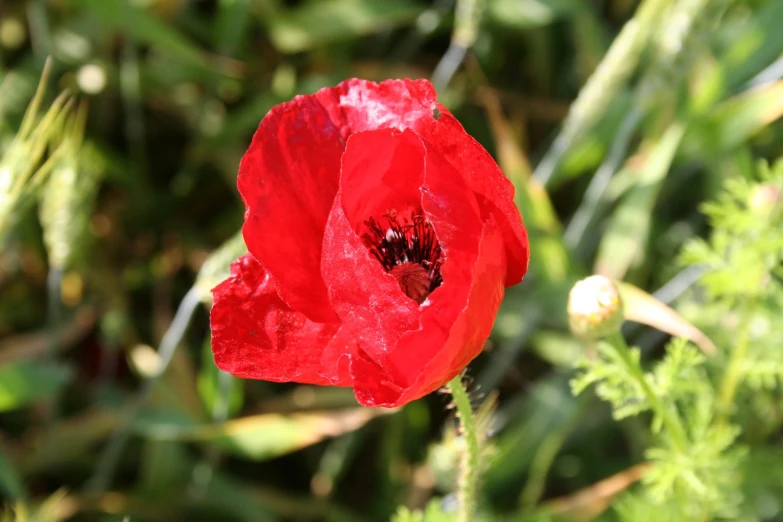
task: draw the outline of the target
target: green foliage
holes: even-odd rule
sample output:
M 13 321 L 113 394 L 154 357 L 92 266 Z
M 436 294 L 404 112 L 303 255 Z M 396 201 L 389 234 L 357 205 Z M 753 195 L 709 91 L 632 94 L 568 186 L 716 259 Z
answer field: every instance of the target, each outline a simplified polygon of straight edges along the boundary
M 650 431 L 662 435 L 644 454 L 653 466 L 643 477 L 643 490 L 637 495 L 626 495 L 615 509 L 621 520 L 659 520 L 658 515 L 641 514 L 653 507 L 667 519 L 688 520 L 755 520 L 762 515 L 756 511 L 758 505 L 748 501 L 742 484 L 758 479 L 747 474 L 757 452 L 768 455 L 767 439 L 781 419 L 765 396 L 780 397 L 780 330 L 772 326 L 780 313 L 783 294 L 778 273 L 783 263 L 783 160 L 771 167 L 762 162 L 754 179 L 731 178 L 713 202 L 702 205 L 713 229 L 708 240 L 693 239 L 684 246 L 681 261 L 705 267 L 700 283 L 709 313 L 700 319 L 715 321 L 717 308 L 725 318 L 708 329 L 719 334 L 730 354 L 719 361 L 711 361 L 683 339 L 671 341 L 662 360 L 648 374 L 641 371 L 639 351 L 612 343 L 599 343 L 597 356 L 578 363 L 581 370 L 571 384 L 576 393 L 595 383 L 598 396 L 612 404 L 616 419 L 650 410 L 655 414 Z M 736 411 L 734 424 L 729 421 L 730 414 L 736 410 L 743 385 L 754 391 L 750 398 L 757 407 L 769 405 L 755 420 L 746 412 Z M 679 437 L 671 428 L 681 423 L 687 434 L 685 447 L 670 443 Z M 741 317 L 736 328 L 726 324 L 727 318 L 738 313 Z M 768 425 L 760 430 L 754 423 Z M 665 422 L 669 413 L 674 423 Z M 646 385 L 653 394 L 643 393 Z M 756 431 L 751 442 L 751 429 Z
M 650 431 L 658 435 L 658 442 L 646 451 L 645 455 L 654 465 L 644 478 L 647 493 L 652 501 L 660 505 L 671 504 L 674 499 L 680 515 L 686 519 L 706 513 L 730 516 L 738 502 L 737 491 L 740 482 L 737 470 L 745 450 L 733 446 L 740 428 L 720 422 L 715 415 L 715 394 L 704 367 L 705 357 L 692 345 L 682 339 L 676 339 L 668 345 L 665 357 L 647 374 L 641 370 L 639 350 L 613 346 L 609 343 L 599 343 L 598 357 L 580 362 L 581 371 L 571 383 L 576 394 L 592 384 L 596 384 L 596 394 L 612 404 L 615 419 L 620 419 L 650 410 L 654 413 Z M 679 429 L 686 431 L 685 447 L 678 445 L 681 440 Z M 620 355 L 623 350 L 628 350 L 631 356 L 625 359 Z M 645 393 L 645 385 L 654 396 Z M 667 419 L 674 419 L 672 424 L 667 424 Z
M 681 399 L 686 399 L 692 396 L 698 396 L 704 393 L 706 379 L 700 366 L 706 361 L 704 355 L 693 345 L 682 339 L 676 339 L 667 346 L 665 356 L 655 368 L 653 377 L 654 389 L 659 396 L 665 397 L 671 402 Z
M 242 381 L 218 369 L 215 365 L 210 342 L 205 342 L 202 351 L 202 367 L 197 379 L 198 389 L 206 410 L 210 412 L 213 419 L 224 419 L 229 416 L 235 415 L 241 409 L 243 398 L 243 386 Z
M 0 515 L 0 522 L 61 522 L 69 517 L 68 499 L 66 492 L 61 490 L 54 493 L 38 505 L 33 506 L 29 506 L 20 502 L 13 507 L 7 506 Z
M 59 145 L 60 130 L 69 113 L 66 96 L 61 95 L 43 115 L 40 114 L 45 93 L 47 75 L 45 71 L 38 88 L 26 112 L 18 130 L 7 149 L 3 151 L 0 157 L 0 248 L 5 246 L 22 216 L 26 211 L 62 153 L 54 153 L 44 162 L 47 147 Z M 2 91 L 6 89 L 0 89 L 0 99 L 4 96 Z
M 325 0 L 306 4 L 300 8 L 277 11 L 267 22 L 270 30 L 270 36 L 277 48 L 283 52 L 294 52 L 312 49 L 332 42 L 349 39 L 385 28 L 392 28 L 414 19 L 421 11 L 420 7 L 409 1 L 385 2 L 377 2 L 370 0 Z
M 68 368 L 59 363 L 39 364 L 27 361 L 20 361 L 13 364 L 6 364 L 0 368 L 0 412 L 6 411 L 26 406 L 38 399 L 54 394 L 66 384 L 73 376 L 72 371 Z
M 414 510 L 412 511 L 405 507 L 400 507 L 392 519 L 392 522 L 454 522 L 455 519 L 453 514 L 447 514 L 442 511 L 443 500 L 435 499 L 430 501 L 424 510 Z
M 780 202 L 783 197 L 783 161 L 778 161 L 773 167 L 764 162 L 759 166 L 757 179 L 734 178 L 727 181 L 725 189 L 714 202 L 703 204 L 703 211 L 709 217 L 714 230 L 708 240 L 694 239 L 686 244 L 681 257 L 683 264 L 702 264 L 708 270 L 702 279 L 702 285 L 712 299 L 721 302 L 725 300 L 728 307 L 739 306 L 746 300 L 754 300 L 760 304 L 767 299 L 775 299 L 781 295 L 783 270 L 780 259 L 783 248 L 783 209 Z
M 575 394 L 579 394 L 591 385 L 596 384 L 595 392 L 598 396 L 612 404 L 614 418 L 619 420 L 649 410 L 652 406 L 646 399 L 642 385 L 634 376 L 616 349 L 608 343 L 600 342 L 597 347 L 597 358 L 584 358 L 577 363 L 577 368 L 582 370 L 571 382 L 572 389 Z M 630 352 L 631 364 L 639 369 L 640 353 L 638 349 Z M 645 375 L 645 380 L 650 381 L 649 377 Z
M 236 190 L 237 165 L 260 119 L 276 104 L 353 76 L 371 79 L 437 77 L 439 98 L 496 159 L 513 184 L 530 236 L 531 266 L 523 284 L 507 289 L 492 339 L 467 373 L 474 407 L 488 394 L 477 420 L 480 437 L 479 522 L 567 521 L 774 520 L 783 517 L 783 454 L 778 446 L 783 420 L 782 162 L 757 164 L 758 159 L 783 157 L 783 84 L 778 75 L 783 46 L 783 3 L 778 0 L 608 0 L 598 3 L 575 0 L 199 0 L 3 0 L 0 17 L 0 487 L 5 520 L 230 521 L 451 522 L 464 440 L 442 396 L 435 394 L 388 416 L 357 408 L 350 389 L 240 381 L 218 372 L 205 342 L 211 289 L 228 275 L 230 262 L 247 252 L 240 230 L 244 208 Z M 623 330 L 630 351 L 613 339 L 585 348 L 567 334 L 566 297 L 573 282 L 597 272 L 644 292 L 647 303 Z M 161 342 L 187 289 L 193 311 Z M 690 338 L 707 352 L 677 338 L 668 343 L 656 329 Z M 150 390 L 147 368 L 167 368 Z
M 54 267 L 61 270 L 84 266 L 86 259 L 79 259 L 79 255 L 88 251 L 87 244 L 89 240 L 89 223 L 95 198 L 98 194 L 100 178 L 104 169 L 100 158 L 93 145 L 84 143 L 84 129 L 86 122 L 86 107 L 84 105 L 64 122 L 55 150 L 51 154 L 58 159 L 52 164 L 50 175 L 41 190 L 40 218 L 43 229 L 43 239 L 47 249 L 49 263 Z
M 710 219 L 713 230 L 708 240 L 694 239 L 687 244 L 682 255 L 682 262 L 701 264 L 707 268 L 702 280 L 702 287 L 710 299 L 704 312 L 722 314 L 727 318 L 718 328 L 712 327 L 716 336 L 742 346 L 741 356 L 733 360 L 737 381 L 754 390 L 767 392 L 753 397 L 752 404 L 760 407 L 766 397 L 778 397 L 783 374 L 783 357 L 778 346 L 783 332 L 779 319 L 783 304 L 783 204 L 783 160 L 771 166 L 762 161 L 755 179 L 730 179 L 716 201 L 703 206 Z M 706 313 L 699 313 L 694 306 L 691 313 L 695 322 L 706 323 Z M 774 424 L 780 422 L 780 414 L 769 416 L 761 415 Z
M 631 493 L 627 493 L 617 500 L 612 507 L 612 510 L 618 519 L 624 521 L 649 522 L 667 522 L 675 520 L 679 520 L 681 515 L 676 506 L 657 503 L 653 502 L 645 496 Z

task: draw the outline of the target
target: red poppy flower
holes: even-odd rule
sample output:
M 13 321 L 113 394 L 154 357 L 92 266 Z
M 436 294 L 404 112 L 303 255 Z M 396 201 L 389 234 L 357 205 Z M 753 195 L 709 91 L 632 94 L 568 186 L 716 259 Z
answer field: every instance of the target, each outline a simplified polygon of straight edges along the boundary
M 526 230 L 513 200 L 513 188 L 486 150 L 469 135 L 447 109 L 435 102 L 435 91 L 428 81 L 394 80 L 377 83 L 353 79 L 274 107 L 262 121 L 240 166 L 237 185 L 247 208 L 243 233 L 250 253 L 233 264 L 231 276 L 215 288 L 211 322 L 215 359 L 219 368 L 244 378 L 353 387 L 358 402 L 370 406 L 397 407 L 435 390 L 457 375 L 480 351 L 489 334 L 506 287 L 520 282 L 527 268 L 529 254 Z

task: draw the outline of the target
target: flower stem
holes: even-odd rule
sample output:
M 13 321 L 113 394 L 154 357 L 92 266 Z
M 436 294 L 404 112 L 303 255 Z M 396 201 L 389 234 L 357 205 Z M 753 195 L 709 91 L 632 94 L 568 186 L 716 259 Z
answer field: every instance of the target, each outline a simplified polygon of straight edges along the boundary
M 679 417 L 674 409 L 664 404 L 652 389 L 638 361 L 633 358 L 624 338 L 617 332 L 607 336 L 606 340 L 615 350 L 625 365 L 629 373 L 639 385 L 651 406 L 652 411 L 660 418 L 666 430 L 670 436 L 675 449 L 681 452 L 685 451 L 687 447 L 687 435 Z
M 750 307 L 746 305 L 740 328 L 739 339 L 732 349 L 728 365 L 721 384 L 718 401 L 718 412 L 720 419 L 725 421 L 730 414 L 736 392 L 741 380 L 742 366 L 748 350 L 749 340 L 749 326 L 751 315 L 749 311 Z
M 465 442 L 464 449 L 464 454 L 460 464 L 459 485 L 458 495 L 459 503 L 457 522 L 473 522 L 475 518 L 477 499 L 477 491 L 479 456 L 479 440 L 471 402 L 462 381 L 462 376 L 458 375 L 447 384 L 452 395 L 462 427 L 462 431 Z

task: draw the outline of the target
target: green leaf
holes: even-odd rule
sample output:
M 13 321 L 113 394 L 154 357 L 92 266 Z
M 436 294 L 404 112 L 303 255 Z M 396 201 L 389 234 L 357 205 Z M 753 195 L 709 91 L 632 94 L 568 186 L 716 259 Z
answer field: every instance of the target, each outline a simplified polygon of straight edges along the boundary
M 565 16 L 577 14 L 582 8 L 579 2 L 572 0 L 491 0 L 488 4 L 488 14 L 494 22 L 519 30 L 532 28 L 550 24 Z
M 59 364 L 23 361 L 0 367 L 0 412 L 21 408 L 38 399 L 54 394 L 71 379 L 73 373 L 70 368 Z
M 526 475 L 540 445 L 553 432 L 570 423 L 575 411 L 579 408 L 579 401 L 572 396 L 562 375 L 551 374 L 548 378 L 541 379 L 522 395 L 524 399 L 506 404 L 497 415 L 501 418 L 507 418 L 511 420 L 495 440 L 496 451 L 483 478 L 488 490 L 499 496 L 518 494 L 518 489 L 513 493 L 508 489 L 510 484 Z
M 636 174 L 636 182 L 624 199 L 615 213 L 601 242 L 595 266 L 595 272 L 617 280 L 622 279 L 642 251 L 650 230 L 652 211 L 656 203 L 662 182 L 668 172 L 684 132 L 684 123 L 674 122 L 648 153 L 643 165 Z
M 648 410 L 652 407 L 641 385 L 627 365 L 632 364 L 641 371 L 640 354 L 638 348 L 630 348 L 630 360 L 628 364 L 619 356 L 616 349 L 606 342 L 598 342 L 596 349 L 596 357 L 585 357 L 577 363 L 578 370 L 571 382 L 572 392 L 576 395 L 581 393 L 590 386 L 595 385 L 595 394 L 612 405 L 614 418 L 619 420 Z M 644 378 L 649 381 L 649 376 L 645 374 Z
M 779 30 L 783 22 L 783 2 L 775 1 L 765 2 L 754 16 L 745 17 L 744 31 L 739 35 L 732 35 L 729 49 L 721 59 L 726 69 L 726 77 L 733 84 L 740 84 L 750 78 L 772 62 L 783 52 L 783 31 Z
M 25 489 L 21 477 L 11 461 L 8 458 L 4 449 L 0 446 L 0 490 L 6 498 L 16 500 L 21 500 L 25 498 Z
M 709 388 L 704 375 L 699 368 L 704 362 L 705 358 L 698 350 L 685 339 L 677 338 L 667 345 L 666 354 L 662 361 L 656 365 L 653 373 L 656 393 L 670 401 L 688 394 L 700 394 L 709 395 L 712 391 L 704 391 Z
M 193 441 L 212 445 L 234 454 L 253 460 L 267 460 L 296 451 L 325 439 L 358 429 L 374 417 L 391 412 L 389 410 L 366 408 L 318 412 L 296 413 L 288 415 L 276 414 L 255 415 L 233 420 L 217 425 L 193 425 L 182 419 L 173 423 L 164 415 L 153 421 L 143 422 L 136 426 L 137 430 L 150 437 L 161 440 Z
M 243 381 L 223 372 L 216 367 L 210 341 L 206 341 L 202 349 L 202 364 L 197 379 L 198 391 L 204 403 L 206 411 L 211 412 L 213 419 L 234 415 L 241 410 L 244 395 L 243 390 Z
M 306 4 L 298 8 L 281 12 L 264 20 L 270 33 L 271 40 L 280 51 L 290 53 L 313 49 L 327 44 L 393 28 L 413 21 L 421 11 L 421 7 L 407 0 L 400 0 L 393 2 L 380 2 L 376 0 L 322 0 Z
M 214 24 L 214 40 L 216 48 L 223 54 L 232 54 L 246 34 L 249 26 L 250 13 L 248 8 L 250 4 L 250 0 L 219 0 L 218 5 L 218 15 Z
M 141 42 L 152 46 L 158 51 L 176 60 L 205 69 L 215 69 L 215 65 L 208 60 L 204 52 L 193 42 L 187 37 L 154 15 L 133 6 L 133 2 L 117 2 L 101 0 L 75 0 L 75 2 L 97 18 L 106 27 L 132 36 Z
M 718 105 L 707 119 L 694 129 L 694 136 L 701 138 L 698 144 L 703 155 L 704 149 L 720 151 L 735 148 L 783 116 L 783 79 L 748 91 L 737 96 L 732 97 Z

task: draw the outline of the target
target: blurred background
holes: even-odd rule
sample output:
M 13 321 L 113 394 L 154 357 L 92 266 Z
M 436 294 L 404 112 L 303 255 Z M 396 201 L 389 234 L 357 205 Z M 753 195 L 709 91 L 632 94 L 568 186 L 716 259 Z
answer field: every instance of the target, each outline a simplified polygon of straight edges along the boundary
M 699 208 L 731 176 L 748 176 L 758 158 L 776 159 L 783 151 L 783 3 L 779 0 L 89 0 L 0 0 L 0 369 L 0 495 L 7 509 L 2 520 L 77 521 L 386 521 L 403 505 L 421 509 L 431 498 L 450 499 L 457 460 L 449 398 L 436 393 L 394 412 L 358 408 L 350 390 L 236 380 L 215 369 L 209 344 L 209 289 L 226 275 L 228 263 L 244 251 L 238 232 L 244 210 L 235 187 L 237 165 L 259 121 L 273 105 L 349 78 L 432 78 L 443 102 L 495 157 L 513 183 L 531 237 L 532 265 L 525 282 L 509 290 L 489 345 L 468 370 L 476 405 L 488 397 L 498 404 L 492 427 L 494 452 L 481 483 L 486 507 L 499 520 L 530 520 L 536 506 L 564 506 L 583 518 L 602 510 L 611 495 L 637 479 L 647 434 L 638 418 L 614 423 L 609 407 L 587 394 L 574 399 L 567 384 L 582 347 L 567 334 L 566 298 L 573 281 L 594 272 L 627 281 L 671 305 L 687 296 L 700 271 L 676 261 L 683 242 L 709 232 Z M 651 358 L 659 355 L 667 335 L 632 325 L 625 334 Z M 611 489 L 580 504 L 568 496 L 614 475 Z M 717 345 L 731 333 L 712 333 Z

